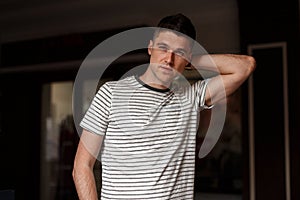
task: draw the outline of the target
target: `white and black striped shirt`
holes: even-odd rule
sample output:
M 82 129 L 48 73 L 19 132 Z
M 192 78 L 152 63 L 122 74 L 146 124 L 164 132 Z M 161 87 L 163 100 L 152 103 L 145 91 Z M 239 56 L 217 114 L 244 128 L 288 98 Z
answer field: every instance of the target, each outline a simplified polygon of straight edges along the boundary
M 81 123 L 81 127 L 93 133 L 103 135 L 104 139 L 101 153 L 102 173 L 102 180 L 101 199 L 137 199 L 141 200 L 154 199 L 189 199 L 193 199 L 196 133 L 197 131 L 199 111 L 204 108 L 204 97 L 207 81 L 199 81 L 191 86 L 177 87 L 174 83 L 171 89 L 162 90 L 153 88 L 145 84 L 135 76 L 131 76 L 122 80 L 106 82 L 99 90 L 95 96 Z

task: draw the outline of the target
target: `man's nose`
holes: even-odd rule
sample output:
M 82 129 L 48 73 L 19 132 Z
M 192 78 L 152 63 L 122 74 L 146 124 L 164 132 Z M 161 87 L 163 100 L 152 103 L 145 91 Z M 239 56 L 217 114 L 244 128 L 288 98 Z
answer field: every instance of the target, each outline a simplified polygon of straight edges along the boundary
M 174 52 L 170 50 L 169 50 L 166 52 L 165 59 L 168 64 L 173 64 L 174 60 L 174 56 L 175 56 Z

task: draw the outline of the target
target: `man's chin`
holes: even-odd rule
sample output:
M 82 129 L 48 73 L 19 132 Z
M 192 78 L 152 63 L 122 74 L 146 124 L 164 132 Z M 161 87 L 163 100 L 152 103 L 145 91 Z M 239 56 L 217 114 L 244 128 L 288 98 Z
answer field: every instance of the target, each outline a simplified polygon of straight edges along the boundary
M 162 78 L 161 81 L 162 83 L 165 87 L 169 87 L 174 80 L 174 78 L 176 77 L 172 76 L 167 78 L 166 77 Z

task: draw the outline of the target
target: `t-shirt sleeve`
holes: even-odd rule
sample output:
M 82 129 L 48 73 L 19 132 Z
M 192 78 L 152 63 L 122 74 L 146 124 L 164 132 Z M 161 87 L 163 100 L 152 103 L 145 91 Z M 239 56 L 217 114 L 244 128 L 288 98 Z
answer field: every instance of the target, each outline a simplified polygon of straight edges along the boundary
M 194 87 L 195 91 L 197 104 L 198 105 L 200 110 L 209 109 L 211 109 L 214 105 L 207 106 L 205 103 L 205 96 L 207 88 L 207 85 L 210 80 L 211 79 L 205 79 L 203 80 L 197 81 L 194 85 L 195 89 Z
M 105 135 L 109 120 L 110 109 L 111 105 L 111 90 L 107 83 L 106 83 L 101 86 L 96 94 L 93 99 L 82 120 L 81 119 L 80 125 L 82 128 L 87 130 L 93 133 L 101 135 Z

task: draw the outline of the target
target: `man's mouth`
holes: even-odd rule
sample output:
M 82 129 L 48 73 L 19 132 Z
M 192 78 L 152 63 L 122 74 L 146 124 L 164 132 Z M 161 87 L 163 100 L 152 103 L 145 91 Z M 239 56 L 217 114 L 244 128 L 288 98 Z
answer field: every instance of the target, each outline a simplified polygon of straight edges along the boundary
M 168 73 L 168 74 L 173 72 L 173 68 L 169 66 L 163 65 L 160 66 L 160 67 L 163 71 L 164 73 Z

